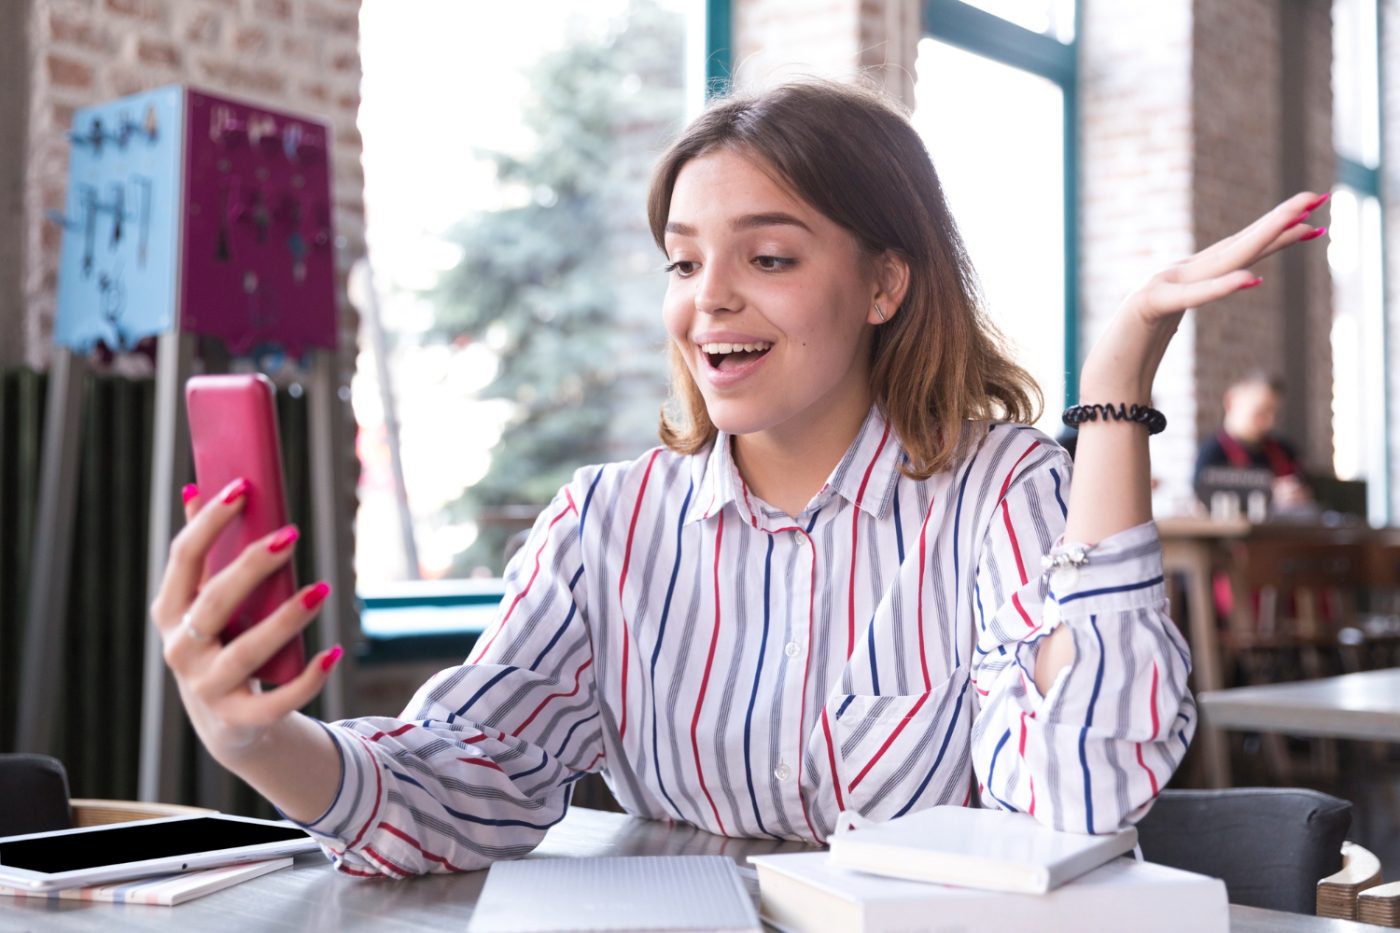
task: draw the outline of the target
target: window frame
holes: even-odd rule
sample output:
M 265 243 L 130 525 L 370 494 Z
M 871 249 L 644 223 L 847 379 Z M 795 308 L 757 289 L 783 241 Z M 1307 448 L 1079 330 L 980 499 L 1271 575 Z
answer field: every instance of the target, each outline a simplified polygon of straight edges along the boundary
M 705 21 L 705 100 L 727 93 L 731 81 L 732 71 L 732 0 L 706 0 Z
M 1063 95 L 1062 117 L 1064 221 L 1063 328 L 1064 332 L 1065 406 L 1078 404 L 1080 366 L 1078 257 L 1080 250 L 1078 223 L 1078 170 L 1079 80 L 1078 43 L 1082 30 L 1082 0 L 1075 3 L 1073 39 L 1067 42 L 1022 27 L 960 0 L 922 0 L 922 35 L 971 53 L 1041 77 L 1059 86 Z

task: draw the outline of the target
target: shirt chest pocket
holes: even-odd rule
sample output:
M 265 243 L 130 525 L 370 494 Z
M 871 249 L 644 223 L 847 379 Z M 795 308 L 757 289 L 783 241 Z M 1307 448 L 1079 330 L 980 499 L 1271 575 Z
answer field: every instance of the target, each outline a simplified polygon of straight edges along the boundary
M 969 744 L 971 712 L 966 696 L 968 677 L 966 668 L 957 668 L 948 679 L 923 693 L 903 695 L 837 695 L 828 702 L 827 711 L 845 806 L 877 821 L 889 818 L 906 809 L 920 809 L 938 803 L 961 803 L 970 766 Z M 956 800 L 947 797 L 950 788 L 956 793 Z

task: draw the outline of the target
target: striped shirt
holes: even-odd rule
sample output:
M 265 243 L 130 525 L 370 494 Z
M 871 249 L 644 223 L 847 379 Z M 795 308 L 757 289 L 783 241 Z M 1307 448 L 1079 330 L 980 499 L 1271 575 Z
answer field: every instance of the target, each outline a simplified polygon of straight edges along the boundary
M 565 813 L 574 781 L 600 768 L 621 805 L 638 816 L 684 821 L 717 834 L 825 841 L 845 808 L 881 820 L 937 804 L 975 804 L 1027 812 L 1051 827 L 1105 833 L 1141 816 L 1183 756 L 1195 726 L 1187 646 L 1166 612 L 1159 540 L 1151 523 L 1118 533 L 1095 546 L 1082 566 L 1042 572 L 1042 556 L 1054 552 L 1065 526 L 1070 463 L 1063 449 L 1030 426 L 978 425 L 956 466 L 920 481 L 901 474 L 904 450 L 874 407 L 844 457 L 802 514 L 790 517 L 748 492 L 723 433 L 708 452 L 685 457 L 659 448 L 634 461 L 582 469 L 545 510 L 508 569 L 502 611 L 464 664 L 441 672 L 420 689 L 399 719 L 365 718 L 326 726 L 342 758 L 342 783 L 328 811 L 308 826 L 344 873 L 395 875 L 474 868 L 527 853 Z M 1076 656 L 1043 697 L 1032 678 L 1038 641 L 1061 624 L 1072 632 Z

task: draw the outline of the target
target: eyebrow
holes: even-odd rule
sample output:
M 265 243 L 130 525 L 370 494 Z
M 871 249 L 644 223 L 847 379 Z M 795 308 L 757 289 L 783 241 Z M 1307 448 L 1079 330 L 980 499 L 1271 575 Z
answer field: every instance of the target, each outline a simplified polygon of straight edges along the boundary
M 811 233 L 811 228 L 796 216 L 783 212 L 767 212 L 743 215 L 731 221 L 730 228 L 736 232 L 768 226 L 794 226 Z M 695 236 L 697 231 L 694 226 L 678 222 L 668 222 L 664 232 L 687 236 Z

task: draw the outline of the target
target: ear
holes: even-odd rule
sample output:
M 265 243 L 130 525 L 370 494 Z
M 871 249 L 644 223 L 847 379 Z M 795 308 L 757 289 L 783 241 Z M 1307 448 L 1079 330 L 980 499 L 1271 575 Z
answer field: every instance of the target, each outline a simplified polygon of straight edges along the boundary
M 908 292 L 910 280 L 910 270 L 908 262 L 904 257 L 891 250 L 886 250 L 873 260 L 874 292 L 867 314 L 868 323 L 877 326 L 892 320 L 899 311 Z M 877 304 L 883 314 L 883 318 L 875 310 Z

